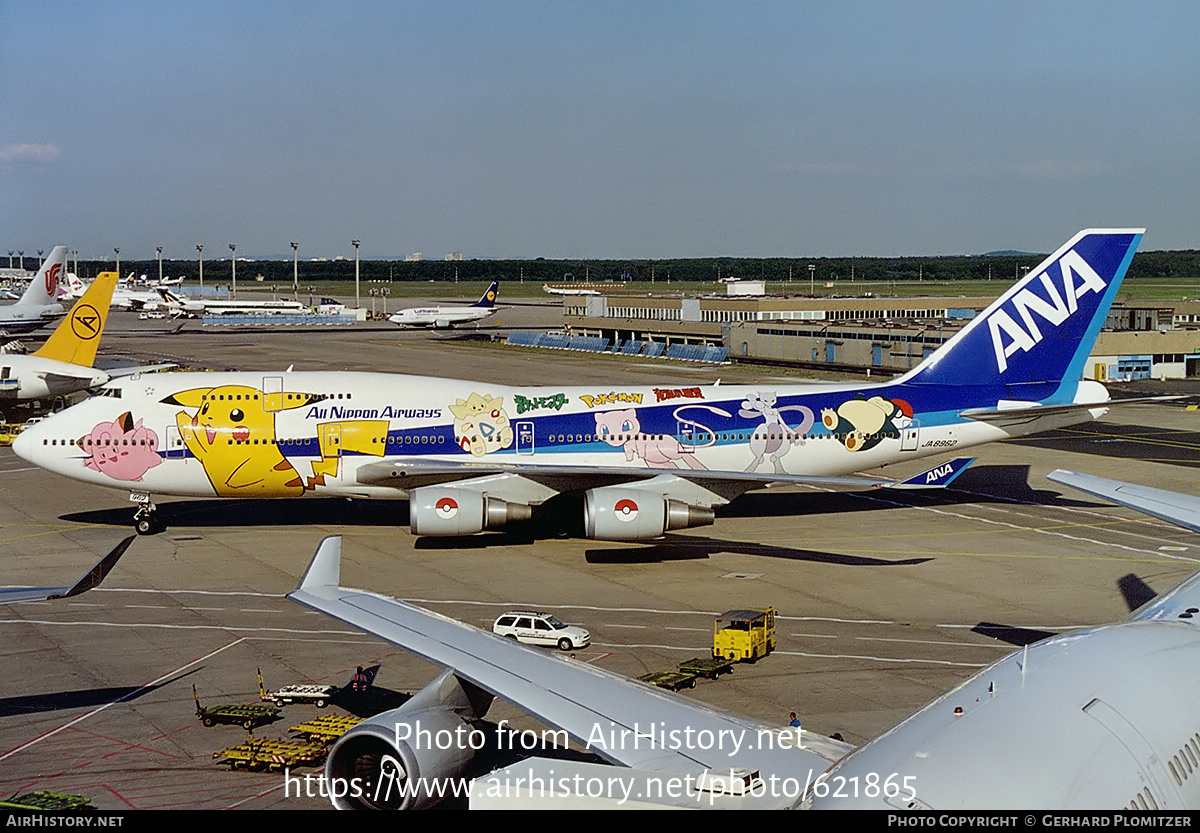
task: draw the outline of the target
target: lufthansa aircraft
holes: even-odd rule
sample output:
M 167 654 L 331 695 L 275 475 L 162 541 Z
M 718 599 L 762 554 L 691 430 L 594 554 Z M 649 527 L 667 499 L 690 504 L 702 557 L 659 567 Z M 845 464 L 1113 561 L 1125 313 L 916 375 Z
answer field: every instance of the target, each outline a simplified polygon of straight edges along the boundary
M 533 757 L 474 779 L 469 791 L 472 808 L 778 809 L 783 808 L 909 810 L 1194 810 L 1200 807 L 1200 699 L 1192 696 L 1200 682 L 1200 573 L 1118 622 L 1055 636 L 1008 655 L 860 748 L 796 729 L 781 729 L 730 714 L 578 661 L 540 651 L 386 596 L 339 586 L 341 540 L 333 536 L 323 541 L 299 586 L 288 597 L 447 669 L 402 707 L 366 720 L 342 736 L 327 755 L 324 782 L 335 806 L 344 809 L 416 809 L 432 805 L 466 783 L 485 732 L 478 728 L 495 696 L 517 706 L 543 723 L 598 756 L 602 763 Z
M 0 333 L 8 334 L 30 332 L 63 315 L 66 309 L 55 301 L 66 263 L 66 246 L 56 246 L 52 250 L 18 301 L 12 304 L 0 306 Z
M 562 495 L 581 499 L 583 535 L 600 539 L 644 541 L 673 530 L 713 523 L 715 507 L 765 483 L 809 483 L 1097 418 L 1106 411 L 1108 392 L 1097 382 L 1081 380 L 1082 370 L 1143 233 L 1139 228 L 1081 231 L 910 372 L 877 385 L 649 386 L 522 386 L 375 373 L 329 372 L 171 373 L 112 381 L 89 399 L 26 430 L 13 444 L 20 457 L 70 478 L 132 492 L 139 532 L 161 529 L 150 495 L 251 498 L 317 496 L 409 499 L 411 530 L 418 535 L 468 535 L 532 517 L 534 509 Z M 561 520 L 560 500 L 542 510 Z
M 498 282 L 492 282 L 478 301 L 469 305 L 404 308 L 388 318 L 390 322 L 403 326 L 419 326 L 439 328 L 448 328 L 460 323 L 482 320 L 495 312 L 495 301 L 498 294 Z

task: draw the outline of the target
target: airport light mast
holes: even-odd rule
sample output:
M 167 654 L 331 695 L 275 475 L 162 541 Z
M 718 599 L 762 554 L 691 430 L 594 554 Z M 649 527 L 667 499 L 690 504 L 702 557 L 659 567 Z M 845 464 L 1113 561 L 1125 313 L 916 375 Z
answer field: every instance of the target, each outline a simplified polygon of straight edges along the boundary
M 351 242 L 355 249 L 355 289 L 356 299 L 355 308 L 357 309 L 361 306 L 359 290 L 359 253 L 360 239 L 352 239 Z
M 199 269 L 199 277 L 200 295 L 202 299 L 204 295 L 203 290 L 203 259 L 202 255 L 203 249 L 203 244 L 197 244 L 196 249 L 198 253 Z
M 156 252 L 158 263 L 158 277 L 159 283 L 161 286 L 163 280 L 162 261 L 162 256 L 163 246 L 156 246 Z
M 120 247 L 114 247 L 114 252 L 116 259 L 116 270 L 118 277 L 118 282 L 121 277 L 121 272 L 119 255 Z
M 236 299 L 236 244 L 230 242 L 229 247 L 231 254 L 232 284 L 232 296 Z
M 293 241 L 290 244 L 293 249 L 294 255 L 294 265 L 293 288 L 294 297 L 298 296 L 298 243 Z

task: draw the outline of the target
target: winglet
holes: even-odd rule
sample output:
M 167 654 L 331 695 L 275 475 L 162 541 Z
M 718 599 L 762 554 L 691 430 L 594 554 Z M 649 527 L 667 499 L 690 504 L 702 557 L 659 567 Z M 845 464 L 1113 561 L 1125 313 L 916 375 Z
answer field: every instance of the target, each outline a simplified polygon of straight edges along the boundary
M 909 489 L 938 488 L 947 486 L 978 458 L 970 458 L 960 457 L 934 467 L 906 480 L 902 481 L 891 486 L 888 488 Z
M 342 540 L 340 536 L 330 536 L 323 539 L 312 559 L 297 589 L 311 591 L 327 587 L 334 588 L 338 586 L 340 578 L 340 564 Z
M 48 599 L 65 598 L 74 596 L 94 588 L 99 585 L 112 569 L 137 536 L 132 534 L 123 540 L 100 560 L 89 572 L 84 575 L 70 588 L 63 593 L 48 596 Z

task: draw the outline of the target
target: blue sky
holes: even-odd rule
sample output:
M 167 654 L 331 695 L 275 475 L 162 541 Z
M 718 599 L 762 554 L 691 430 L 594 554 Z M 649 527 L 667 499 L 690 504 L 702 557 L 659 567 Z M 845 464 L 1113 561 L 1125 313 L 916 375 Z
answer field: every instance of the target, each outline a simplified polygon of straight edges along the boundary
M 1145 226 L 1147 249 L 1200 248 L 1200 3 L 1193 2 L 568 2 L 76 2 L 0 0 L 0 250 L 67 244 L 84 256 L 152 257 L 158 244 L 168 257 L 227 256 L 230 241 L 247 256 L 288 256 L 294 239 L 302 257 L 352 256 L 351 238 L 361 238 L 363 258 L 460 252 L 466 257 L 611 257 L 898 255 L 978 253 L 996 249 L 1050 251 L 1083 226 Z

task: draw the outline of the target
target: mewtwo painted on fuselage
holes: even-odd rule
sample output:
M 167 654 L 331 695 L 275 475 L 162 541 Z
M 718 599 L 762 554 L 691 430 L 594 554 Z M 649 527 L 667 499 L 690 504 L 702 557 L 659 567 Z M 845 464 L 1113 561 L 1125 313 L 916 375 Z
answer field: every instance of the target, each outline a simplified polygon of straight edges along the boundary
M 37 425 L 14 443 L 18 455 L 40 466 L 79 480 L 134 492 L 143 504 L 137 517 L 142 532 L 158 527 L 150 496 L 283 497 L 326 496 L 409 499 L 411 528 L 418 535 L 466 535 L 528 519 L 535 509 L 563 492 L 583 497 L 582 528 L 589 538 L 647 540 L 671 530 L 712 523 L 715 507 L 767 482 L 812 483 L 1095 418 L 1106 411 L 1105 387 L 1079 377 L 1143 231 L 1086 230 L 1076 235 L 912 371 L 892 381 L 876 385 L 646 386 L 523 386 L 373 373 L 324 372 L 167 374 L 109 383 L 100 394 Z

